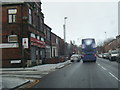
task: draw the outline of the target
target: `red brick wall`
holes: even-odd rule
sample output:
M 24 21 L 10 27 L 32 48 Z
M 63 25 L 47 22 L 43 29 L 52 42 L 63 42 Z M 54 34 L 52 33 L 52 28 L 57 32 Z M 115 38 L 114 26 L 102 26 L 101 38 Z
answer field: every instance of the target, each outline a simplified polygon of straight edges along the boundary
M 3 49 L 2 52 L 2 58 L 5 59 L 20 59 L 21 57 L 20 49 L 18 48 L 5 48 L 7 49 Z
M 12 65 L 10 63 L 10 59 L 21 59 L 21 42 L 22 44 L 21 37 L 21 32 L 24 38 L 25 37 L 29 38 L 30 32 L 34 33 L 35 34 L 42 36 L 40 37 L 45 37 L 44 33 L 40 31 L 43 31 L 41 30 L 35 29 L 37 28 L 33 26 L 35 25 L 29 25 L 28 21 L 26 20 L 28 19 L 24 20 L 23 21 L 23 25 L 22 22 L 22 17 L 28 17 L 28 10 L 29 8 L 25 3 L 24 6 L 20 5 L 7 5 L 2 6 L 2 35 L 1 33 L 2 37 L 2 43 L 8 43 L 8 35 L 18 35 L 18 42 L 16 43 L 19 43 L 19 48 L 6 48 L 8 49 L 3 48 L 2 51 L 2 60 L 3 66 L 7 66 L 11 67 Z M 8 12 L 7 14 L 8 11 L 6 11 L 10 8 L 16 8 L 17 10 L 16 21 L 17 22 L 13 24 L 9 24 L 7 20 L 8 20 L 8 14 L 7 16 Z M 23 58 L 30 59 L 30 49 L 31 48 L 25 50 L 25 57 Z M 33 22 L 36 22 L 35 19 Z M 42 14 L 41 17 L 42 18 L 43 18 Z M 45 22 L 41 23 L 44 24 L 44 23 Z M 35 24 L 37 23 L 33 23 Z

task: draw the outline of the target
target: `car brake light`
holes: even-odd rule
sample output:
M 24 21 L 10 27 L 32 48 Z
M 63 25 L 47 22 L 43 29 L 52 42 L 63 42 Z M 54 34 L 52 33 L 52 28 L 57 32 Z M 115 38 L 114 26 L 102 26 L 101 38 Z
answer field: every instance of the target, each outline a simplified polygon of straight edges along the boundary
M 82 57 L 84 57 L 84 54 L 82 54 Z

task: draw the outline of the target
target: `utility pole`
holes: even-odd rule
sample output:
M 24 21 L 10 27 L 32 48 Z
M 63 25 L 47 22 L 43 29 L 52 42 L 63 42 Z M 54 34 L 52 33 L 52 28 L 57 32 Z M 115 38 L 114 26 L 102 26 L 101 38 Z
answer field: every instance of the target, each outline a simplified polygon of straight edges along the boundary
M 66 58 L 66 21 L 67 17 L 64 17 L 64 22 L 63 26 L 64 34 L 64 54 Z
M 64 30 L 64 42 L 66 42 L 66 21 L 67 17 L 64 17 L 64 22 L 63 26 Z
M 104 31 L 105 35 L 105 39 L 107 40 L 107 33 L 105 32 Z

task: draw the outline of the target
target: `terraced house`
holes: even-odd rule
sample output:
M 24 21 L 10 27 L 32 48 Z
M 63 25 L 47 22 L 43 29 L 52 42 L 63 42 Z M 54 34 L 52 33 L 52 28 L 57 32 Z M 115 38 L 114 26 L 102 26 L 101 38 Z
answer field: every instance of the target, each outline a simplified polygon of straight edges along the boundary
M 46 46 L 45 41 L 44 24 L 44 15 L 41 11 L 41 2 L 10 2 L 12 3 L 5 2 L 7 3 L 2 3 L 2 43 L 0 43 L 0 48 L 2 48 L 2 66 L 5 67 L 21 67 L 37 65 L 42 63 L 42 61 L 45 57 L 45 48 Z

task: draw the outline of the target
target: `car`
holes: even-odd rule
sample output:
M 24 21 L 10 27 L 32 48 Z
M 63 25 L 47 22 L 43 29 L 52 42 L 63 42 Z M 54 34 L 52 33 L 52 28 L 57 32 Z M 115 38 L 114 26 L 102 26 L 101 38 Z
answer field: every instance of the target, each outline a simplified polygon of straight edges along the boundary
M 119 51 L 116 59 L 116 61 L 120 63 L 120 53 Z
M 116 60 L 118 55 L 118 51 L 117 50 L 113 50 L 109 52 L 109 60 L 111 61 L 115 60 L 114 61 Z
M 109 57 L 109 53 L 103 53 L 103 58 L 108 59 Z
M 103 53 L 99 54 L 96 55 L 100 58 L 104 57 L 103 56 Z
M 102 58 L 103 55 L 101 54 L 96 55 L 100 58 Z
M 71 62 L 80 62 L 81 58 L 81 55 L 77 54 L 73 54 L 70 59 Z

